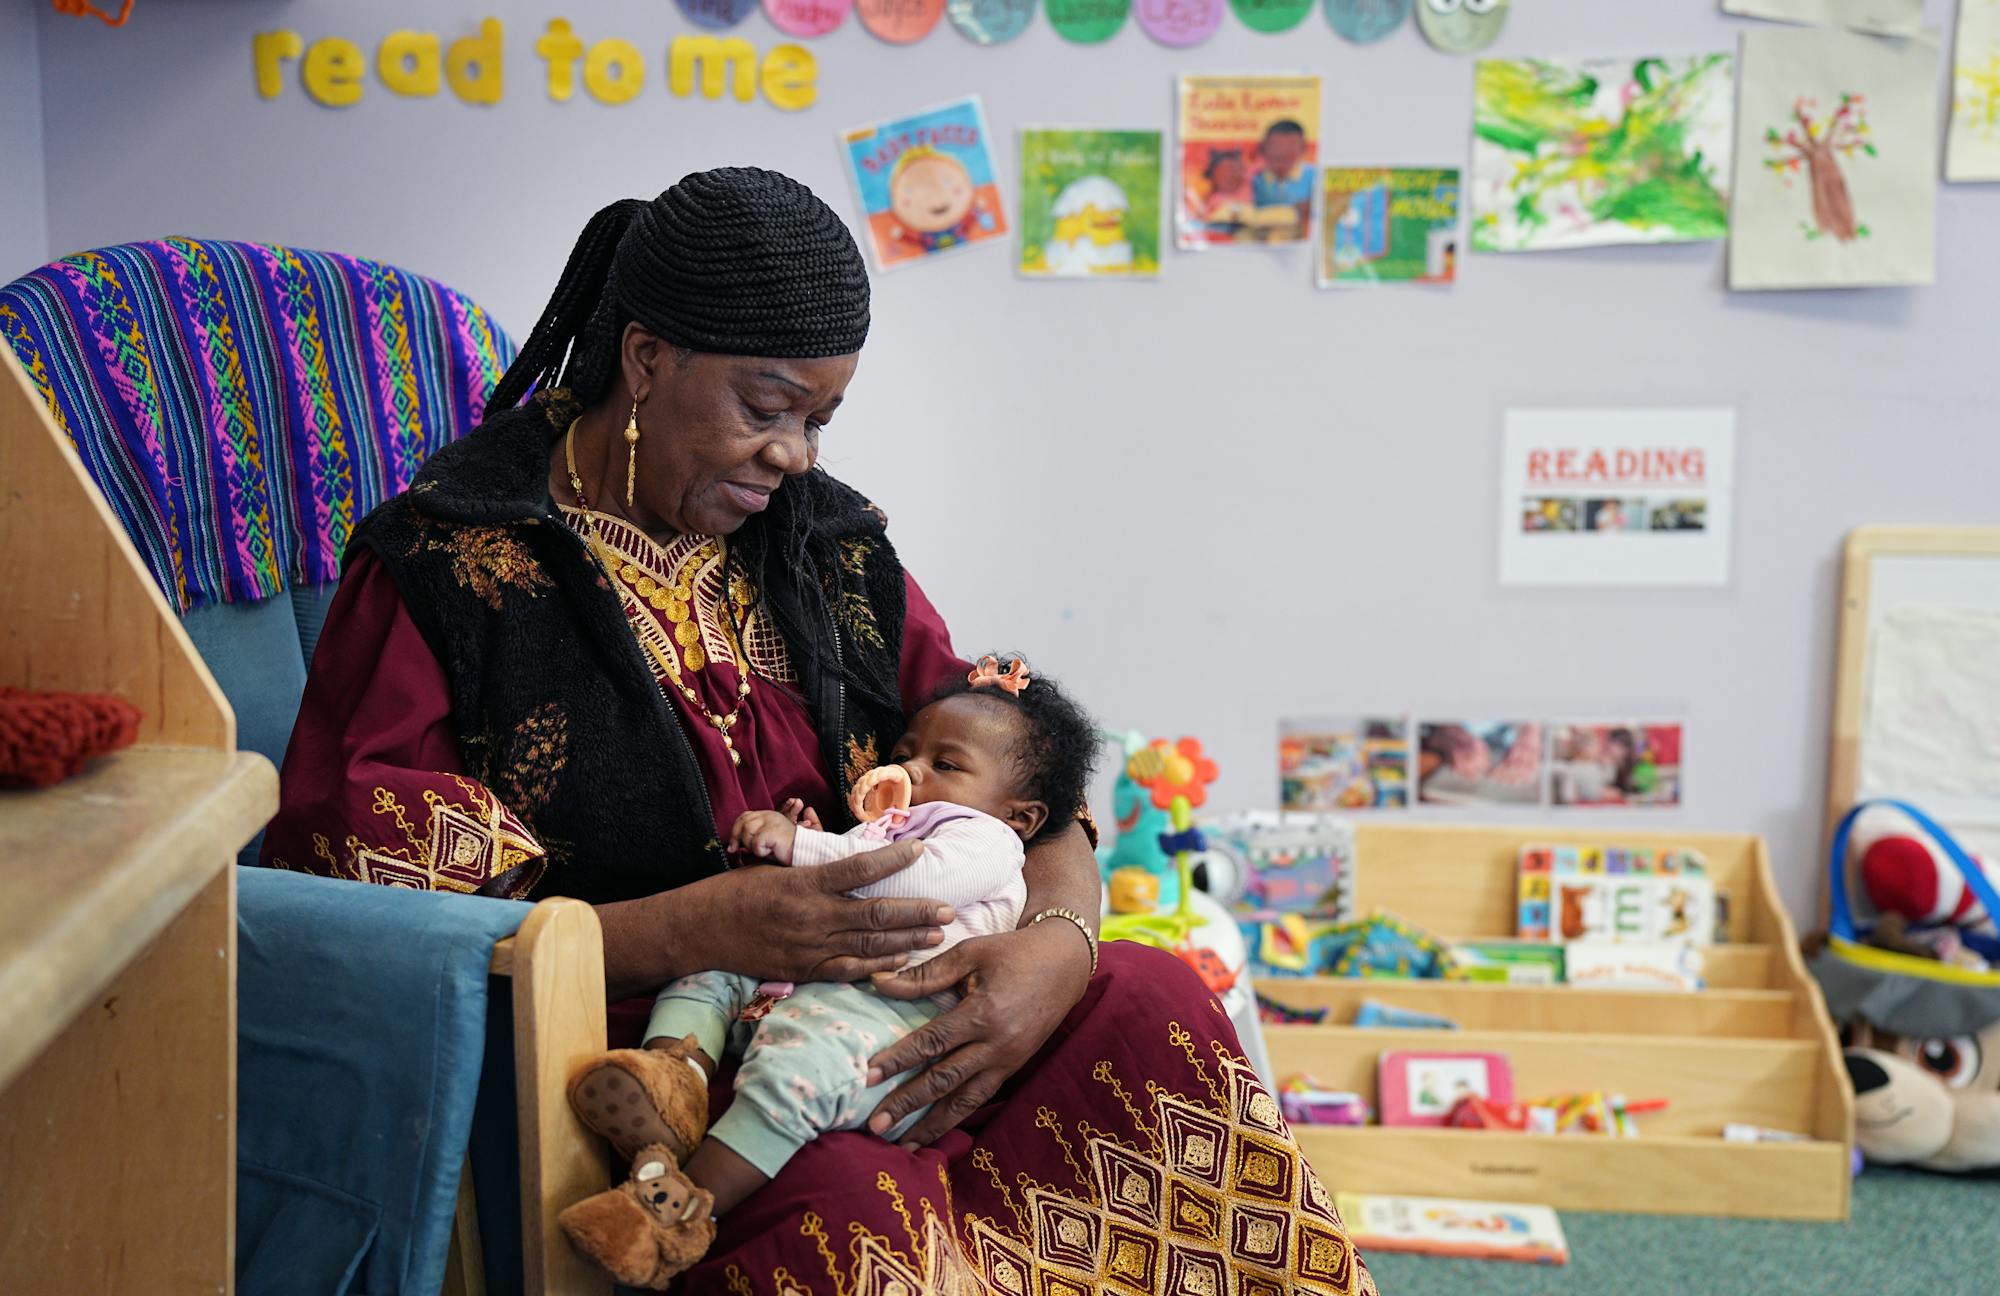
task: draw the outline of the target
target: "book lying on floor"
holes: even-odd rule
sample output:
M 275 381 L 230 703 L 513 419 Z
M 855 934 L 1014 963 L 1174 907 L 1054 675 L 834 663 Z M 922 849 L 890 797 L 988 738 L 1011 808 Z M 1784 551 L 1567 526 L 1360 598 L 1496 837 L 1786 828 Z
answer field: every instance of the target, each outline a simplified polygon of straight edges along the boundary
M 1569 1253 L 1556 1213 L 1546 1206 L 1373 1194 L 1336 1193 L 1336 1205 L 1353 1243 L 1364 1252 L 1410 1252 L 1469 1258 L 1507 1260 L 1557 1265 L 1567 1264 Z

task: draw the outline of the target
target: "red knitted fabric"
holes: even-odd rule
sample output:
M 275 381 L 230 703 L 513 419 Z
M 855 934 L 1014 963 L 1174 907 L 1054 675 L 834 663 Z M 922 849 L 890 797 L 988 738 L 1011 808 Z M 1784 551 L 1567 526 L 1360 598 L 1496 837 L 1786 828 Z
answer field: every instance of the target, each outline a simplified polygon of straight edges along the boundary
M 92 759 L 133 744 L 141 714 L 133 705 L 115 696 L 30 691 L 0 685 L 0 787 L 49 787 L 81 771 Z

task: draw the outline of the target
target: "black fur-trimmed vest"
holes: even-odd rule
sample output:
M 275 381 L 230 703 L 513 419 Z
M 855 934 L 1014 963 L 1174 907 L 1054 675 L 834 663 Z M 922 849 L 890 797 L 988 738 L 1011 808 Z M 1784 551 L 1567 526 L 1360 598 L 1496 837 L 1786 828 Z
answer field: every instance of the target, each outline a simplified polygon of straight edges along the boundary
M 562 520 L 547 488 L 550 448 L 579 410 L 559 390 L 498 414 L 430 460 L 408 491 L 378 508 L 358 527 L 352 542 L 377 554 L 448 678 L 458 750 L 467 775 L 481 781 L 525 824 L 547 853 L 547 868 L 531 885 L 494 887 L 508 894 L 563 895 L 601 904 L 658 893 L 718 872 L 726 866 L 707 791 L 679 713 L 663 695 L 609 581 L 587 547 Z M 903 573 L 876 510 L 851 489 L 818 471 L 787 482 L 731 540 L 788 646 L 841 807 L 851 780 L 898 740 L 904 721 L 897 683 L 905 607 Z

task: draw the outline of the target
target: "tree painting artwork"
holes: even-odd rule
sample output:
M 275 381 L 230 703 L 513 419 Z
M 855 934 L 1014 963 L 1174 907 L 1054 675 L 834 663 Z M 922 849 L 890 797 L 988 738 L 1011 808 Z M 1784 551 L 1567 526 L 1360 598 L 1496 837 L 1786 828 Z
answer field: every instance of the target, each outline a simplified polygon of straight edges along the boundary
M 1473 249 L 1482 252 L 1534 251 L 1612 244 L 1721 240 L 1728 232 L 1734 61 L 1728 53 L 1692 57 L 1620 59 L 1485 59 L 1477 63 L 1474 147 L 1471 184 Z
M 1917 285 L 1934 281 L 1939 119 L 1938 39 L 1931 31 L 1895 40 L 1830 28 L 1769 27 L 1745 32 L 1737 69 L 1739 88 L 1728 270 L 1728 284 L 1736 291 Z
M 2000 181 L 2000 0 L 1961 0 L 1953 63 L 1953 108 L 1946 155 L 1946 180 L 1953 181 Z
M 1765 165 L 1782 178 L 1786 187 L 1791 189 L 1803 174 L 1811 193 L 1812 223 L 1800 223 L 1806 239 L 1830 237 L 1845 243 L 1870 236 L 1869 226 L 1858 220 L 1843 164 L 1861 156 L 1878 158 L 1878 150 L 1871 141 L 1864 97 L 1842 92 L 1838 108 L 1822 122 L 1815 117 L 1815 101 L 1800 99 L 1794 106 L 1791 121 L 1781 133 L 1777 127 L 1768 128 L 1764 141 L 1777 155 L 1765 159 Z

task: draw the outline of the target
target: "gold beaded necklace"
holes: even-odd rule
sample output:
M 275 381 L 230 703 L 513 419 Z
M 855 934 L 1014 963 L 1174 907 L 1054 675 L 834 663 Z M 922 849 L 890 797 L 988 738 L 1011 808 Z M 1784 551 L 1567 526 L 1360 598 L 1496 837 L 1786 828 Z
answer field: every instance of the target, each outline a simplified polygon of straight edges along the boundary
M 674 638 L 687 654 L 688 670 L 699 671 L 707 662 L 700 644 L 700 631 L 693 607 L 693 578 L 710 556 L 720 556 L 727 575 L 726 546 L 712 542 L 698 549 L 676 572 L 673 586 L 663 586 L 629 562 L 612 563 L 615 552 L 600 534 L 574 461 L 574 433 L 580 418 L 571 423 L 564 438 L 567 474 L 588 534 L 584 537 L 594 556 L 614 581 L 630 586 L 636 596 L 663 613 L 674 626 Z M 754 593 L 740 577 L 726 590 L 719 611 L 726 639 L 738 665 L 737 705 L 728 715 L 716 715 L 682 676 L 681 666 L 671 651 L 663 653 L 642 635 L 634 636 L 682 694 L 719 734 L 733 766 L 742 763 L 729 732 L 737 723 L 752 692 L 750 664 L 729 605 L 746 608 L 754 602 Z

